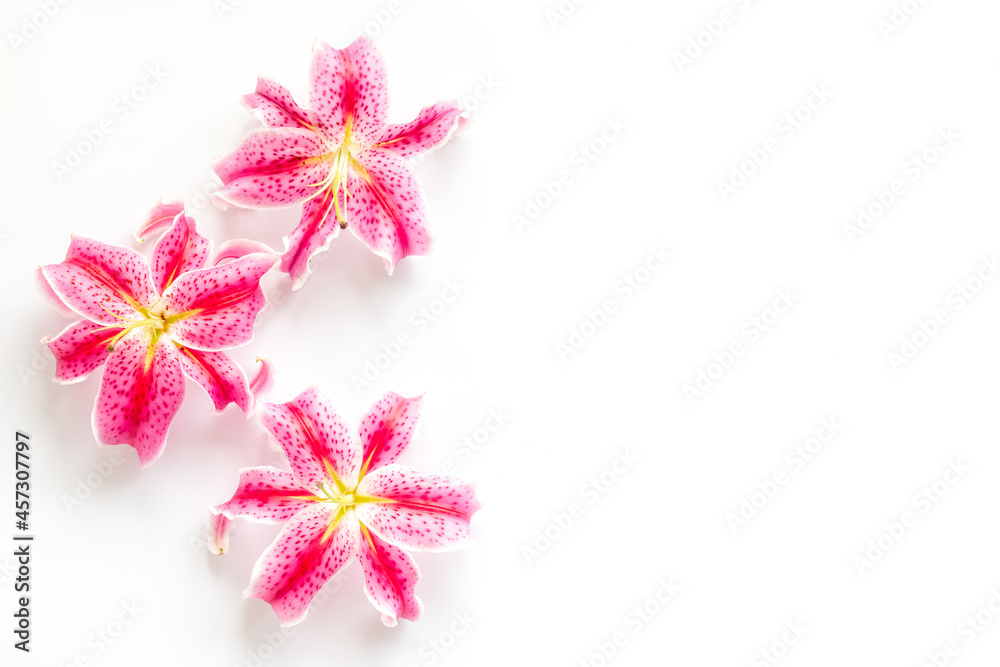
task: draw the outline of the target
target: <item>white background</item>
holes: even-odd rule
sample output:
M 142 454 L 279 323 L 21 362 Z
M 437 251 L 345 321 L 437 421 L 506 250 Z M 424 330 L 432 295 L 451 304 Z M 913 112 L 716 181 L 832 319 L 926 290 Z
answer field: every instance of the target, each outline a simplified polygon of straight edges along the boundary
M 890 0 L 634 2 L 589 1 L 554 23 L 556 1 L 484 3 L 432 0 L 267 3 L 72 1 L 43 16 L 42 1 L 10 0 L 3 7 L 1 273 L 4 283 L 0 543 L 13 535 L 13 433 L 27 430 L 33 444 L 32 654 L 13 651 L 12 547 L 0 547 L 0 663 L 34 665 L 333 665 L 767 665 L 762 649 L 782 655 L 780 665 L 922 665 L 954 640 L 949 665 L 996 665 L 1000 622 L 986 606 L 999 586 L 997 384 L 1000 287 L 976 274 L 1000 248 L 996 209 L 999 5 L 983 0 L 905 4 L 913 14 L 888 36 L 878 25 L 894 13 Z M 252 344 L 233 355 L 249 368 L 260 354 L 278 365 L 274 400 L 287 400 L 312 383 L 323 383 L 352 423 L 385 390 L 428 392 L 422 429 L 403 462 L 431 470 L 449 462 L 478 483 L 485 507 L 474 521 L 475 548 L 450 554 L 418 554 L 425 618 L 387 630 L 365 598 L 356 564 L 330 582 L 328 599 L 288 636 L 266 603 L 241 597 L 254 562 L 278 528 L 238 524 L 227 556 L 211 556 L 202 541 L 208 506 L 229 498 L 241 466 L 277 463 L 262 430 L 233 407 L 213 417 L 207 396 L 191 382 L 161 460 L 141 473 L 131 449 L 98 449 L 88 419 L 100 376 L 66 387 L 51 383 L 55 363 L 38 341 L 67 325 L 33 290 L 31 268 L 62 259 L 71 233 L 132 245 L 131 228 L 158 197 L 183 197 L 215 244 L 244 235 L 280 247 L 299 210 L 219 212 L 205 197 L 216 185 L 208 164 L 258 124 L 237 102 L 261 72 L 279 79 L 303 101 L 313 37 L 343 48 L 367 23 L 387 61 L 392 121 L 408 121 L 425 103 L 456 97 L 475 109 L 465 130 L 417 166 L 438 241 L 431 256 L 405 259 L 393 275 L 349 233 L 336 240 L 303 289 L 291 294 L 283 274 L 264 280 L 271 304 Z M 897 178 L 905 190 L 862 235 L 844 231 Z M 803 466 L 786 457 L 831 417 L 844 427 Z M 403 332 L 411 342 L 360 390 L 350 380 Z M 939 308 L 948 320 L 901 366 L 890 360 Z M 470 456 L 460 447 L 498 408 L 510 418 Z M 621 453 L 636 460 L 601 493 L 589 486 Z M 417 325 L 451 279 L 463 290 L 428 326 Z M 914 498 L 945 475 L 951 461 L 969 469 L 930 502 Z M 737 168 L 755 172 L 725 202 L 718 189 Z M 718 378 L 692 402 L 682 390 L 701 370 Z M 82 145 L 89 154 L 60 179 L 55 166 Z M 795 302 L 775 323 L 767 310 L 783 289 Z M 644 273 L 650 246 L 671 253 L 666 267 Z M 607 298 L 616 309 L 600 328 L 584 324 Z M 726 370 L 710 365 L 735 341 L 744 346 Z M 745 498 L 759 506 L 744 526 L 731 522 Z M 682 589 L 665 605 L 654 600 L 662 579 Z M 573 354 L 558 353 L 576 329 L 590 335 Z M 628 275 L 647 281 L 629 297 L 615 286 Z M 884 532 L 908 512 L 915 518 L 897 539 Z M 707 45 L 688 64 L 677 63 L 692 39 Z M 943 154 L 931 148 L 939 131 L 958 135 Z M 777 148 L 758 169 L 743 162 L 766 146 Z M 554 199 L 545 190 L 565 169 L 568 183 Z M 928 150 L 935 163 L 914 173 L 912 159 Z M 87 139 L 106 117 L 113 128 L 96 143 Z M 958 308 L 957 286 L 980 290 Z M 983 609 L 981 632 L 960 624 Z M 751 341 L 754 316 L 772 323 Z M 798 112 L 803 120 L 792 133 L 783 117 Z M 808 108 L 812 88 L 832 95 Z M 639 623 L 633 609 L 646 603 L 653 612 Z M 534 218 L 519 229 L 514 214 Z

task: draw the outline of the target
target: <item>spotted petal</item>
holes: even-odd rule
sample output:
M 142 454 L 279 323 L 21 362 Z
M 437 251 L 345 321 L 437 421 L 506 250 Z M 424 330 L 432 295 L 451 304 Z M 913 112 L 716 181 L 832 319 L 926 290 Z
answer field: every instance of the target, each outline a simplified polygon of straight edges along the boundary
M 262 423 L 281 445 L 297 478 L 303 487 L 313 490 L 317 489 L 321 482 L 337 484 L 331 477 L 331 471 L 339 480 L 353 481 L 360 463 L 360 450 L 347 425 L 334 409 L 327 395 L 315 387 L 311 387 L 291 401 L 282 404 L 262 403 L 257 408 Z
M 332 145 L 340 145 L 349 130 L 352 142 L 367 147 L 379 140 L 387 118 L 388 104 L 385 66 L 370 37 L 362 35 L 344 49 L 335 49 L 320 40 L 316 41 L 310 70 L 311 86 L 310 92 L 311 116 L 314 125 L 321 130 Z
M 394 392 L 386 392 L 361 420 L 359 431 L 363 454 L 362 476 L 368 471 L 393 463 L 409 444 L 414 434 L 420 415 L 423 396 L 405 398 Z
M 299 511 L 317 499 L 296 480 L 292 473 L 271 467 L 241 468 L 239 485 L 230 500 L 215 507 L 214 511 L 220 512 L 231 518 L 241 518 L 258 523 L 282 523 L 289 520 Z
M 480 508 L 473 484 L 439 474 L 425 473 L 406 467 L 394 464 L 379 468 L 364 477 L 357 490 L 359 495 L 382 500 L 358 504 L 356 510 L 359 521 L 376 535 L 395 546 L 436 551 L 444 551 L 465 547 L 469 537 L 471 516 Z
M 375 147 L 392 151 L 405 158 L 423 153 L 444 143 L 456 128 L 462 112 L 455 100 L 448 102 L 438 102 L 431 106 L 424 108 L 413 121 L 403 124 L 391 124 L 387 126 Z
M 106 361 L 109 354 L 108 345 L 113 338 L 122 331 L 117 328 L 111 328 L 86 320 L 80 320 L 70 325 L 54 338 L 42 340 L 56 358 L 56 369 L 54 379 L 63 384 L 75 383 L 82 380 Z
M 67 306 L 55 292 L 52 288 L 44 274 L 42 267 L 36 266 L 33 272 L 33 277 L 36 288 L 46 301 L 61 314 L 69 318 L 77 318 L 78 314 Z
M 229 403 L 234 403 L 245 412 L 249 410 L 253 400 L 249 388 L 246 376 L 242 369 L 223 352 L 202 351 L 182 346 L 179 350 L 179 358 L 184 375 L 200 385 L 212 399 L 216 413 L 223 411 Z
M 194 219 L 181 212 L 175 217 L 170 226 L 157 242 L 153 249 L 151 267 L 154 284 L 161 294 L 177 277 L 186 272 L 204 268 L 212 248 L 213 242 L 197 233 Z
M 318 192 L 317 188 L 331 172 L 331 164 L 321 159 L 328 151 L 320 136 L 312 130 L 296 128 L 262 129 L 248 134 L 232 153 L 221 157 L 212 165 L 224 185 L 214 196 L 224 203 L 253 208 L 270 208 L 286 206 L 298 203 Z
M 359 533 L 357 521 L 350 512 L 346 514 L 329 503 L 315 503 L 302 509 L 284 525 L 273 543 L 262 555 L 255 565 L 245 597 L 261 599 L 271 604 L 283 627 L 293 625 L 304 619 L 311 601 L 323 584 L 339 571 L 357 553 Z
M 64 262 L 42 267 L 42 273 L 48 284 L 59 299 L 76 313 L 93 321 L 108 325 L 121 325 L 124 320 L 140 320 L 145 318 L 136 309 L 150 307 L 158 298 L 146 259 L 136 251 L 124 247 L 108 245 L 89 238 L 76 236 L 72 238 Z
M 163 295 L 165 307 L 164 314 L 168 321 L 173 318 L 169 330 L 171 337 L 181 345 L 201 350 L 222 350 L 245 344 L 252 340 L 255 317 L 267 302 L 259 284 L 261 278 L 277 260 L 277 255 L 265 253 L 252 253 L 227 263 L 186 273 L 177 278 Z
M 293 232 L 284 238 L 286 249 L 278 269 L 289 274 L 292 281 L 292 289 L 297 290 L 304 284 L 310 273 L 309 264 L 312 257 L 327 249 L 340 230 L 334 209 L 333 188 L 328 187 L 318 196 L 311 199 L 304 205 L 300 222 Z M 345 196 L 342 189 L 338 193 L 343 208 Z
M 415 586 L 420 577 L 419 570 L 411 556 L 401 549 L 385 542 L 361 525 L 361 536 L 358 555 L 365 576 L 365 592 L 370 601 L 382 614 L 381 619 L 385 625 L 391 627 L 396 625 L 399 618 L 415 621 L 421 617 L 423 604 L 414 592 Z
M 243 101 L 252 112 L 265 126 L 270 128 L 281 127 L 311 127 L 307 112 L 296 103 L 289 91 L 275 81 L 262 77 L 258 77 L 255 93 L 243 95 Z
M 347 219 L 349 228 L 376 254 L 384 258 L 390 273 L 398 262 L 406 256 L 426 254 L 430 250 L 432 239 L 425 216 L 423 195 L 409 165 L 402 157 L 388 150 L 371 149 L 356 156 L 358 166 L 349 171 L 348 185 L 350 196 L 347 203 Z
M 93 417 L 94 432 L 99 443 L 105 445 L 128 444 L 136 449 L 142 468 L 152 464 L 161 454 L 170 424 L 180 406 L 184 392 L 183 379 L 176 346 L 162 335 L 154 344 L 149 327 L 142 327 L 131 332 L 118 341 L 108 359 L 95 405 Z

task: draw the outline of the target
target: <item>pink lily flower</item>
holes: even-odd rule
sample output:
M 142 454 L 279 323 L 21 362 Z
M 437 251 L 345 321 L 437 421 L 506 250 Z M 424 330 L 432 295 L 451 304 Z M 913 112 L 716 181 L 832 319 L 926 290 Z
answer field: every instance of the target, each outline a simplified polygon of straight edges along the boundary
M 256 563 L 244 597 L 268 601 L 285 627 L 302 621 L 317 590 L 355 557 L 360 561 L 365 577 L 365 592 L 387 626 L 395 626 L 398 619 L 418 620 L 423 606 L 413 591 L 420 576 L 416 563 L 404 549 L 442 551 L 468 546 L 471 517 L 480 507 L 472 484 L 437 474 L 430 474 L 393 463 L 409 444 L 417 423 L 423 397 L 405 398 L 388 391 L 362 419 L 359 435 L 354 435 L 332 407 L 327 395 L 312 387 L 288 403 L 258 405 L 259 418 L 287 454 L 291 472 L 271 467 L 242 468 L 238 488 L 230 500 L 213 509 L 230 519 L 240 517 L 258 523 L 284 524 L 277 537 Z
M 246 246 L 247 252 L 224 264 L 208 265 L 212 242 L 197 233 L 194 220 L 184 214 L 181 203 L 157 204 L 135 236 L 165 231 L 154 246 L 151 262 L 135 250 L 74 235 L 64 262 L 38 268 L 35 276 L 43 293 L 60 309 L 81 318 L 52 339 L 42 339 L 56 357 L 55 381 L 65 384 L 80 382 L 102 364 L 106 365 L 94 407 L 92 426 L 99 445 L 127 444 L 136 449 L 142 468 L 152 464 L 162 453 L 170 424 L 184 398 L 184 375 L 205 388 L 217 413 L 233 402 L 245 412 L 251 408 L 252 398 L 244 371 L 223 352 L 251 342 L 255 317 L 266 303 L 258 281 L 277 262 L 277 254 L 256 244 Z M 238 254 L 229 249 L 228 258 Z
M 303 285 L 309 273 L 309 259 L 327 248 L 341 228 L 348 228 L 376 254 L 385 259 L 389 273 L 404 256 L 427 254 L 432 240 L 426 219 L 423 195 L 406 159 L 443 144 L 458 124 L 462 112 L 456 102 L 439 102 L 423 109 L 412 122 L 387 125 L 388 102 L 384 62 L 370 38 L 362 36 L 340 51 L 317 39 L 310 70 L 310 110 L 300 107 L 285 88 L 267 79 L 259 77 L 255 93 L 244 96 L 244 102 L 267 128 L 248 134 L 233 153 L 220 157 L 212 166 L 224 185 L 214 196 L 221 206 L 233 205 L 251 208 L 273 208 L 305 203 L 299 225 L 285 240 L 286 247 L 279 269 L 290 274 L 295 290 Z

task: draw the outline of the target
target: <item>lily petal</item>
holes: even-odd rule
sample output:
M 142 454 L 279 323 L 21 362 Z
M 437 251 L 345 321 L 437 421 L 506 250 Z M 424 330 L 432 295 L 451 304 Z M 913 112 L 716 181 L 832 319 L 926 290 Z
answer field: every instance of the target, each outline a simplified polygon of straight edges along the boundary
M 270 360 L 259 357 L 257 360 L 260 366 L 257 372 L 249 383 L 249 388 L 255 402 L 261 399 L 273 389 L 274 379 L 274 368 L 273 364 Z
M 384 540 L 399 547 L 437 551 L 445 551 L 465 547 L 469 537 L 471 516 L 480 508 L 473 484 L 439 474 L 425 473 L 406 467 L 394 464 L 380 468 L 364 477 L 358 487 L 358 494 L 384 500 L 359 504 L 356 508 L 358 519 L 370 530 Z
M 49 303 L 54 308 L 63 316 L 76 319 L 79 315 L 67 306 L 54 291 L 43 273 L 42 267 L 36 266 L 33 272 L 33 276 L 34 282 L 38 291 Z
M 349 227 L 373 252 L 386 260 L 389 273 L 404 256 L 426 254 L 430 250 L 432 239 L 425 216 L 423 195 L 408 163 L 397 154 L 387 150 L 371 149 L 356 156 L 358 166 L 350 170 L 347 216 Z
M 70 325 L 54 338 L 41 340 L 48 347 L 56 359 L 56 368 L 54 379 L 63 384 L 79 382 L 105 362 L 109 354 L 108 345 L 113 338 L 122 331 L 117 328 L 111 328 L 86 320 L 80 320 Z
M 76 313 L 93 321 L 108 325 L 121 325 L 125 322 L 145 319 L 136 309 L 150 307 L 158 298 L 145 257 L 130 248 L 108 245 L 85 237 L 73 236 L 64 262 L 42 267 L 43 276 L 58 298 Z
M 265 244 L 260 242 L 246 239 L 233 239 L 225 242 L 221 245 L 211 263 L 214 266 L 229 260 L 238 259 L 246 255 L 253 253 L 259 253 L 276 254 L 275 251 Z
M 141 243 L 147 238 L 159 233 L 170 227 L 177 215 L 184 213 L 184 207 L 182 201 L 173 201 L 165 202 L 161 200 L 157 201 L 147 214 L 145 218 L 133 231 L 136 240 Z
M 275 81 L 262 77 L 258 77 L 255 93 L 244 95 L 242 99 L 252 112 L 265 126 L 270 128 L 281 127 L 304 127 L 312 129 L 310 123 L 307 112 L 296 103 L 289 91 Z
M 291 472 L 283 471 L 273 467 L 241 468 L 239 485 L 230 500 L 215 507 L 214 511 L 224 514 L 231 519 L 242 518 L 253 522 L 274 524 L 288 521 L 299 511 L 316 500 L 309 491 L 298 482 Z
M 420 618 L 423 606 L 414 591 L 416 584 L 420 577 L 420 572 L 411 556 L 401 549 L 387 543 L 369 531 L 362 524 L 358 555 L 364 574 L 366 595 L 375 607 L 382 613 L 381 619 L 385 625 L 391 627 L 396 625 L 399 618 L 415 621 Z
M 222 350 L 248 343 L 252 340 L 255 317 L 267 302 L 259 284 L 261 278 L 278 259 L 274 254 L 253 253 L 221 265 L 188 272 L 177 278 L 163 295 L 165 305 L 164 314 L 169 324 L 170 336 L 181 345 L 200 350 Z
M 93 415 L 93 427 L 98 442 L 103 445 L 128 444 L 136 449 L 142 468 L 152 464 L 161 454 L 170 424 L 180 406 L 184 392 L 184 383 L 176 346 L 164 337 L 154 343 L 149 328 L 143 327 L 129 333 L 117 342 L 107 361 Z
M 311 130 L 292 128 L 279 128 L 254 131 L 245 137 L 233 152 L 216 160 L 212 166 L 224 186 L 215 193 L 215 197 L 227 203 L 245 207 L 260 208 L 282 207 L 298 203 L 318 192 L 318 188 L 330 173 L 332 165 L 321 158 L 329 151 L 320 136 Z
M 168 230 L 159 239 L 153 249 L 151 267 L 154 284 L 161 294 L 181 274 L 204 267 L 211 252 L 213 242 L 197 233 L 194 219 L 184 215 L 183 210 L 174 219 Z
M 248 598 L 259 598 L 269 603 L 277 614 L 282 626 L 294 625 L 305 618 L 310 603 L 318 590 L 357 553 L 359 532 L 357 521 L 350 512 L 346 514 L 329 503 L 315 503 L 301 510 L 284 525 L 273 543 L 262 555 L 255 565 L 249 586 L 243 595 Z
M 361 35 L 345 49 L 335 49 L 320 40 L 316 41 L 310 69 L 311 88 L 310 99 L 312 124 L 319 128 L 331 144 L 339 146 L 349 131 L 352 141 L 363 146 L 369 146 L 379 139 L 388 115 L 387 79 L 384 63 L 373 42 L 367 35 Z
M 405 124 L 388 124 L 375 147 L 392 151 L 405 158 L 423 153 L 444 143 L 456 128 L 463 113 L 456 100 L 447 102 L 438 102 L 421 110 L 414 120 Z
M 361 472 L 362 477 L 369 471 L 391 463 L 406 449 L 412 438 L 420 416 L 423 396 L 405 398 L 394 392 L 386 392 L 362 419 L 359 428 L 364 462 Z
M 336 215 L 333 211 L 333 188 L 328 187 L 320 195 L 309 200 L 304 206 L 300 222 L 293 232 L 284 238 L 286 249 L 278 269 L 289 274 L 292 281 L 292 289 L 297 290 L 304 284 L 310 273 L 309 264 L 312 257 L 327 249 L 340 230 Z M 341 199 L 341 206 L 345 206 L 342 189 L 338 194 Z
M 213 401 L 215 413 L 221 413 L 229 403 L 235 403 L 245 414 L 250 408 L 253 400 L 244 371 L 223 352 L 203 351 L 180 346 L 178 350 L 182 373 L 201 386 Z
M 277 440 L 286 454 L 295 476 L 304 487 L 314 491 L 322 483 L 332 482 L 336 485 L 336 480 L 331 480 L 331 471 L 340 480 L 353 481 L 360 463 L 360 450 L 347 425 L 334 409 L 328 396 L 316 387 L 311 387 L 300 394 L 293 400 L 283 404 L 261 403 L 258 410 L 262 424 Z
M 229 537 L 233 527 L 233 521 L 222 513 L 214 514 L 210 520 L 209 528 L 210 540 L 208 545 L 211 552 L 220 555 L 224 554 L 228 551 L 229 545 Z

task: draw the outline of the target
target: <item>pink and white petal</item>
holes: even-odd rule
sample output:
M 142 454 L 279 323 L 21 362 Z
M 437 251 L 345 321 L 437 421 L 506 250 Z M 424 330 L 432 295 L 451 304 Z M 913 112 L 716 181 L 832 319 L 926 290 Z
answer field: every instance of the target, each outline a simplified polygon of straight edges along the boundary
M 62 384 L 79 382 L 104 363 L 110 353 L 108 346 L 112 339 L 122 331 L 118 328 L 109 328 L 103 325 L 86 320 L 80 320 L 70 325 L 54 338 L 42 340 L 56 358 L 56 371 L 53 379 Z
M 228 551 L 229 545 L 229 537 L 234 526 L 233 521 L 224 514 L 212 514 L 209 525 L 209 538 L 208 544 L 210 552 L 220 555 L 224 554 Z
M 223 350 L 249 343 L 253 337 L 253 328 L 257 314 L 267 303 L 259 284 L 261 278 L 277 260 L 276 254 L 253 253 L 231 262 L 186 273 L 177 278 L 163 295 L 165 317 L 177 319 L 169 324 L 170 336 L 181 345 L 199 350 Z
M 304 284 L 310 273 L 309 264 L 312 257 L 326 250 L 341 230 L 334 211 L 333 188 L 327 187 L 322 194 L 305 203 L 299 225 L 290 234 L 284 237 L 285 251 L 281 258 L 279 270 L 288 273 L 292 282 L 292 289 L 297 290 Z M 342 207 L 344 196 L 342 189 L 339 193 Z
M 85 237 L 73 236 L 64 262 L 42 267 L 43 276 L 58 298 L 76 313 L 96 322 L 109 325 L 121 325 L 124 320 L 144 320 L 136 309 L 142 307 L 148 308 L 156 302 L 158 295 L 152 280 L 148 262 L 140 253 L 125 247 L 108 245 Z
M 364 573 L 365 583 L 365 593 L 374 606 L 382 613 L 381 619 L 386 626 L 391 627 L 395 626 L 399 618 L 415 621 L 421 617 L 423 606 L 421 601 L 415 594 L 415 586 L 420 577 L 419 569 L 411 556 L 401 549 L 387 543 L 369 531 L 362 524 L 358 555 Z
M 163 336 L 154 344 L 149 328 L 143 327 L 128 334 L 118 341 L 108 358 L 93 413 L 93 428 L 98 442 L 103 445 L 127 444 L 135 448 L 143 469 L 153 463 L 162 453 L 170 424 L 181 404 L 184 392 L 184 381 L 175 345 Z
M 373 149 L 355 156 L 362 171 L 355 167 L 349 171 L 349 193 L 347 213 L 348 226 L 374 253 L 384 258 L 390 274 L 397 263 L 406 256 L 426 254 L 430 250 L 432 238 L 425 216 L 423 195 L 408 163 L 400 156 L 387 150 Z
M 310 603 L 320 588 L 346 564 L 357 552 L 360 532 L 357 521 L 351 514 L 335 509 L 332 503 L 315 503 L 302 509 L 284 525 L 273 543 L 262 555 L 255 565 L 249 586 L 244 593 L 244 597 L 261 599 L 271 604 L 283 627 L 293 625 L 305 618 Z
M 243 468 L 239 471 L 240 479 L 238 487 L 230 500 L 217 506 L 212 510 L 224 514 L 231 519 L 240 518 L 253 522 L 275 524 L 285 522 L 292 518 L 297 512 L 318 500 L 296 480 L 292 473 L 272 467 Z
M 67 306 L 54 291 L 45 276 L 40 265 L 33 270 L 33 278 L 37 289 L 50 305 L 63 315 L 70 318 L 77 318 L 79 315 Z
M 246 376 L 242 369 L 223 352 L 204 351 L 182 347 L 178 349 L 182 371 L 186 376 L 201 386 L 213 401 L 215 413 L 221 413 L 229 403 L 234 403 L 245 413 L 249 411 L 253 400 Z
M 330 484 L 330 470 L 342 481 L 352 482 L 356 475 L 360 461 L 360 449 L 347 424 L 334 409 L 328 395 L 316 387 L 309 387 L 290 402 L 280 404 L 262 403 L 258 405 L 258 411 L 262 424 L 276 439 L 284 451 L 295 475 L 304 487 L 315 490 L 321 482 Z
M 270 360 L 258 357 L 259 368 L 249 383 L 249 390 L 255 402 L 261 400 L 270 392 L 273 387 L 274 381 L 274 365 Z
M 233 239 L 225 242 L 221 245 L 210 264 L 214 266 L 229 260 L 238 259 L 246 255 L 254 253 L 277 254 L 274 250 L 265 244 L 257 241 L 245 239 Z
M 197 232 L 194 219 L 182 213 L 176 216 L 168 230 L 160 238 L 154 247 L 152 254 L 151 267 L 154 283 L 160 294 L 179 276 L 186 272 L 200 269 L 205 266 L 212 249 L 212 242 Z
M 351 142 L 363 146 L 370 146 L 378 140 L 384 128 L 388 113 L 387 81 L 384 63 L 373 42 L 367 35 L 361 35 L 345 49 L 335 49 L 320 40 L 316 40 L 310 70 L 311 87 L 310 98 L 312 124 L 321 129 L 332 146 L 341 144 L 349 127 Z
M 421 110 L 413 121 L 403 124 L 391 124 L 386 127 L 382 136 L 374 147 L 392 151 L 405 158 L 423 153 L 444 143 L 456 128 L 463 113 L 456 100 L 447 102 L 438 102 Z
M 422 407 L 423 395 L 407 398 L 391 391 L 385 393 L 382 397 L 362 418 L 359 428 L 360 443 L 363 451 L 361 476 L 365 476 L 366 472 L 394 462 L 408 446 L 417 427 Z
M 445 551 L 465 547 L 469 539 L 471 517 L 480 507 L 473 484 L 447 476 L 419 471 L 392 463 L 364 476 L 358 487 L 356 494 L 383 500 L 358 504 L 356 510 L 359 520 L 370 530 L 384 540 L 399 547 L 436 551 Z
M 145 219 L 137 225 L 133 232 L 136 240 L 141 243 L 151 236 L 162 232 L 171 226 L 176 216 L 184 212 L 184 204 L 180 201 L 163 202 L 162 199 L 157 201 L 147 214 Z
M 224 186 L 213 195 L 226 203 L 248 208 L 271 208 L 287 206 L 298 203 L 315 193 L 318 186 L 330 173 L 332 164 L 320 158 L 329 152 L 317 132 L 298 128 L 277 128 L 254 131 L 247 135 L 233 152 L 218 158 L 212 166 Z
M 311 128 L 307 112 L 296 103 L 289 91 L 275 81 L 262 77 L 258 77 L 255 93 L 243 95 L 243 101 L 255 116 L 266 126 L 270 128 L 283 127 L 302 127 Z

